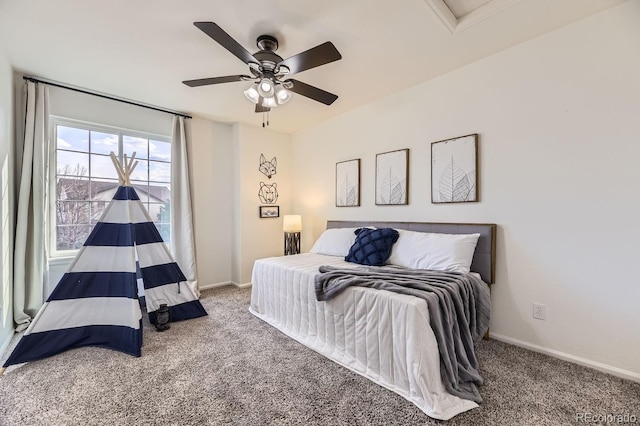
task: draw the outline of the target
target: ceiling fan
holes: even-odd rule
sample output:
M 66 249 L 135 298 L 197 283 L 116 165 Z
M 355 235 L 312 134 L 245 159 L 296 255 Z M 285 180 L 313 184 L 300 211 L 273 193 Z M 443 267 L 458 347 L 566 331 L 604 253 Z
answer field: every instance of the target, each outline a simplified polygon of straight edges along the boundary
M 235 75 L 182 81 L 184 84 L 191 87 L 240 81 L 253 81 L 251 87 L 244 91 L 245 96 L 256 105 L 255 112 L 268 112 L 273 108 L 285 103 L 292 97 L 290 91 L 330 106 L 339 96 L 286 76 L 297 73 L 335 61 L 340 60 L 342 56 L 331 42 L 326 42 L 289 58 L 284 59 L 275 53 L 278 47 L 278 41 L 275 37 L 268 35 L 260 35 L 257 39 L 258 52 L 251 54 L 216 24 L 212 22 L 194 22 L 194 25 L 249 66 L 250 75 Z

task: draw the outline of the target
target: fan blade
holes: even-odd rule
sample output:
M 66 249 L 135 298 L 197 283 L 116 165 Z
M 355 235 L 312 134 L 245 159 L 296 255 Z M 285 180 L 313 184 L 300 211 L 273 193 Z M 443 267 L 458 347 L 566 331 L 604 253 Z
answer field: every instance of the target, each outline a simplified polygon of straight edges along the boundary
M 211 78 L 207 78 L 191 80 L 183 81 L 184 84 L 191 87 L 196 87 L 206 85 L 225 83 L 239 81 L 245 81 L 245 78 L 252 79 L 251 77 L 244 75 L 233 75 L 231 76 L 227 76 Z
M 289 68 L 289 74 L 293 74 L 335 61 L 340 60 L 342 56 L 331 42 L 326 42 L 322 44 L 301 53 L 293 56 L 282 61 L 277 65 L 283 65 Z
M 216 24 L 212 22 L 194 22 L 194 25 L 197 27 L 219 44 L 247 64 L 251 62 L 258 63 L 260 62 L 250 53 Z
M 287 82 L 292 82 L 293 86 L 289 90 L 293 92 L 312 99 L 330 106 L 338 97 L 338 96 L 331 93 L 318 88 L 299 81 L 292 79 L 288 79 Z

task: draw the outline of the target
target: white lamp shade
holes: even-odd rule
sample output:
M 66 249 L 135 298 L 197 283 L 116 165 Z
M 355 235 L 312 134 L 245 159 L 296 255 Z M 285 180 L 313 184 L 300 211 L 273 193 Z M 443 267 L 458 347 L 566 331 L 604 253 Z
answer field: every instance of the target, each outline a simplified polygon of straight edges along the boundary
M 258 92 L 258 87 L 257 83 L 253 83 L 248 89 L 244 91 L 244 93 L 247 98 L 248 99 L 255 104 L 257 104 L 259 100 L 260 95 Z
M 279 104 L 283 104 L 287 102 L 291 99 L 292 96 L 290 92 L 285 89 L 281 84 L 278 84 L 275 89 L 275 96 L 278 103 Z
M 273 82 L 269 79 L 267 78 L 263 78 L 258 85 L 258 89 L 257 87 L 258 92 L 262 97 L 267 98 L 272 97 L 274 94 L 274 86 Z
M 283 228 L 283 232 L 300 232 L 302 229 L 301 215 L 284 215 Z
M 274 97 L 265 97 L 262 102 L 262 106 L 265 107 L 274 108 L 278 106 Z

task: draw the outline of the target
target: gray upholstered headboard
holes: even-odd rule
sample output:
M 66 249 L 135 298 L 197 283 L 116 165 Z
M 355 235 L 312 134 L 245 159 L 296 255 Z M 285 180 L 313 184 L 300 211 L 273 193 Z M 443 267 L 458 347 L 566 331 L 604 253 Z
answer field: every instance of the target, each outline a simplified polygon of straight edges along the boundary
M 422 232 L 450 234 L 466 234 L 479 233 L 480 235 L 476 248 L 470 270 L 479 273 L 484 281 L 489 284 L 494 283 L 495 277 L 495 268 L 496 224 L 471 224 L 449 223 L 405 222 L 361 221 L 328 220 L 326 229 L 333 228 L 358 227 L 373 226 L 378 228 L 387 227 Z

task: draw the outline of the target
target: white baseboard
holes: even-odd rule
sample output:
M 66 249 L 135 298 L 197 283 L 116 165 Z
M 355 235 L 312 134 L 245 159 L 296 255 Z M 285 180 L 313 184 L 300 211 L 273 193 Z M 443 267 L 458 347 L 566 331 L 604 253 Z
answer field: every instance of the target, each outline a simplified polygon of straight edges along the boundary
M 640 373 L 633 372 L 583 358 L 555 350 L 533 344 L 509 337 L 493 333 L 490 333 L 490 338 L 537 352 L 541 353 L 560 359 L 610 374 L 614 376 L 640 383 Z
M 201 290 L 209 289 L 219 287 L 230 285 L 233 283 L 229 281 L 226 282 L 222 282 L 210 284 L 202 285 L 199 284 L 198 288 Z
M 203 285 L 199 285 L 199 290 L 203 290 L 220 287 L 225 286 L 232 285 L 238 288 L 244 288 L 249 287 L 253 284 L 249 283 L 239 284 L 235 282 L 229 281 L 227 282 L 223 282 L 211 284 Z

